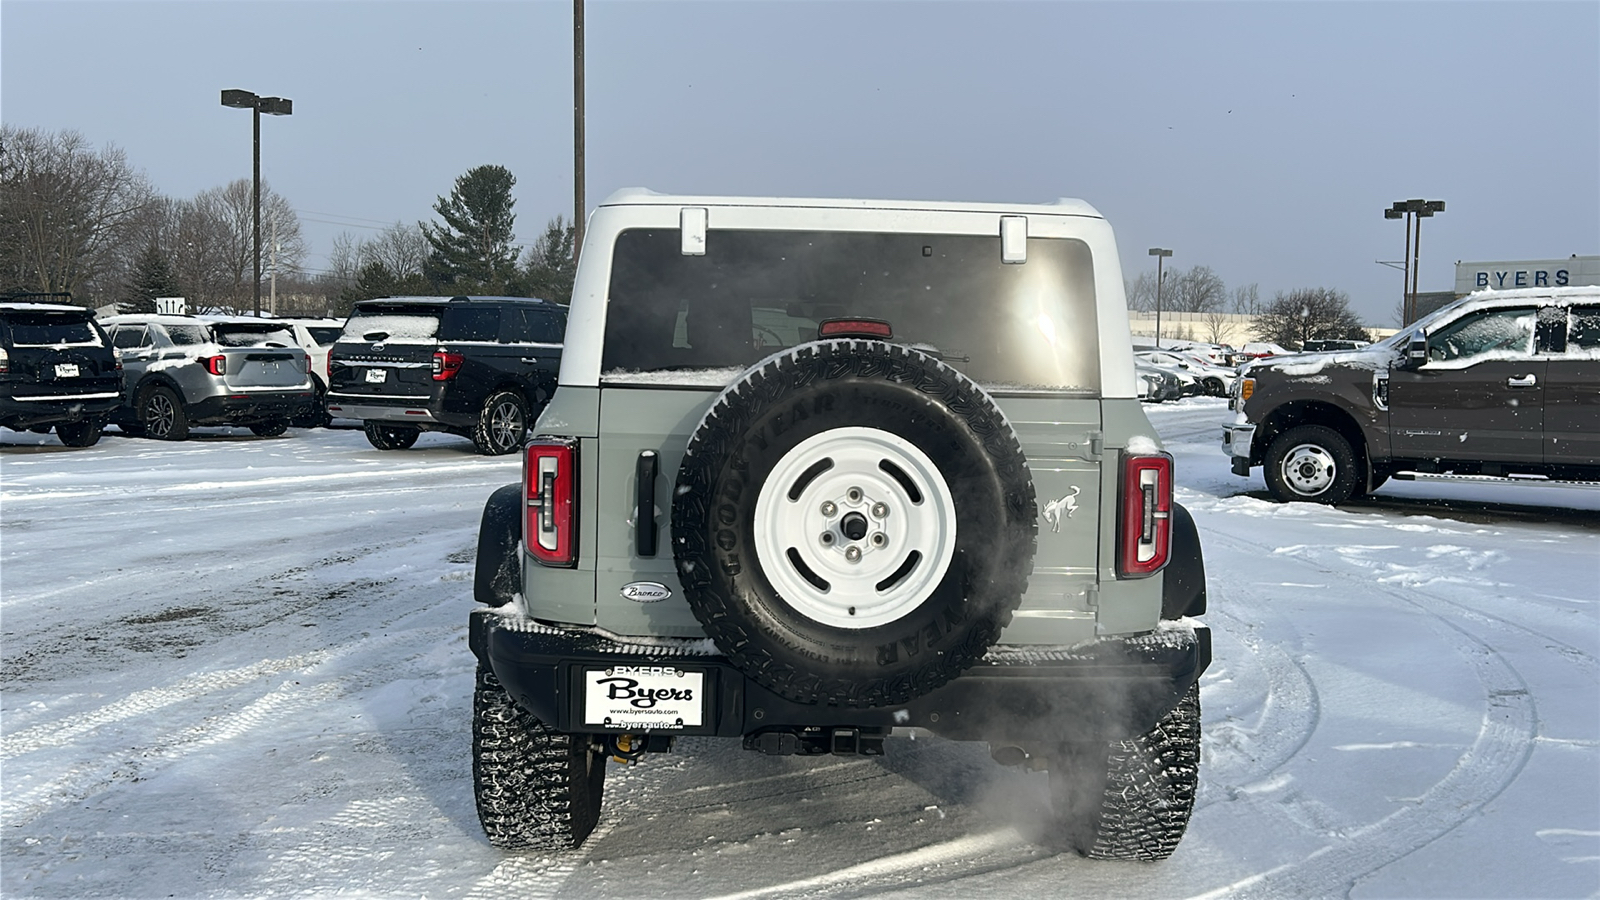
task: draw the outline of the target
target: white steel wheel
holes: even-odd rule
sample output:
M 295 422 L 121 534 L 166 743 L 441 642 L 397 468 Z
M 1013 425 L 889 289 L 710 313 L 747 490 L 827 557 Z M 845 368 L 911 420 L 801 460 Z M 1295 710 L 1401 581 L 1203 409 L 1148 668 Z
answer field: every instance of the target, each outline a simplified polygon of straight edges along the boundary
M 783 601 L 797 612 L 821 624 L 848 629 L 864 629 L 892 623 L 919 607 L 943 581 L 956 547 L 957 525 L 950 489 L 936 464 L 915 445 L 889 432 L 867 427 L 842 427 L 811 436 L 784 455 L 760 487 L 755 512 L 756 550 L 762 569 Z
M 1327 492 L 1338 476 L 1337 462 L 1327 449 L 1317 444 L 1305 443 L 1291 447 L 1281 462 L 1281 471 L 1285 484 L 1295 493 L 1305 497 L 1317 497 Z

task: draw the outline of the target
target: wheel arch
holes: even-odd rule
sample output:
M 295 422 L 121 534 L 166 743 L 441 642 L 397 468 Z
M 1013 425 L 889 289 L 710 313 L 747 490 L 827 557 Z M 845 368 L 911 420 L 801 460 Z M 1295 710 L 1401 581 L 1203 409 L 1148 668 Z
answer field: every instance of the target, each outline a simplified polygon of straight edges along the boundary
M 1363 481 L 1373 467 L 1365 433 L 1356 419 L 1350 412 L 1336 404 L 1318 400 L 1304 400 L 1285 403 L 1276 408 L 1263 419 L 1252 442 L 1251 465 L 1264 465 L 1267 449 L 1278 436 L 1299 425 L 1320 425 L 1336 431 L 1348 442 L 1364 474 Z

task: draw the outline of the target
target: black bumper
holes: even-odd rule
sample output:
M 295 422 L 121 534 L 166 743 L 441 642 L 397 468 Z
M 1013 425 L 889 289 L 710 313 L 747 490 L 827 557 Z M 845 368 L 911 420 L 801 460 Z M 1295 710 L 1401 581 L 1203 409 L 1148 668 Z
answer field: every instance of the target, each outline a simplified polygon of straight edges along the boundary
M 1150 730 L 1199 678 L 1211 660 L 1210 630 L 1203 626 L 1167 628 L 1141 637 L 1103 640 L 1074 648 L 1013 646 L 993 649 L 980 663 L 950 683 L 902 705 L 867 709 L 794 703 L 752 682 L 720 655 L 704 653 L 705 640 L 654 644 L 624 644 L 588 631 L 557 629 L 483 608 L 471 613 L 469 646 L 519 704 L 561 732 L 605 731 L 581 726 L 581 673 L 586 666 L 666 666 L 706 672 L 706 724 L 670 733 L 735 737 L 767 730 L 813 726 L 860 728 L 922 727 L 950 739 L 1029 744 L 1127 738 Z
M 110 391 L 114 394 L 110 398 L 21 400 L 0 396 L 0 425 L 16 429 L 50 426 L 80 422 L 90 418 L 108 418 L 121 404 L 120 387 L 113 385 Z
M 291 419 L 311 408 L 314 401 L 314 394 L 310 390 L 301 392 L 225 395 L 204 398 L 189 406 L 186 412 L 193 423 L 202 425 L 247 424 L 277 419 Z

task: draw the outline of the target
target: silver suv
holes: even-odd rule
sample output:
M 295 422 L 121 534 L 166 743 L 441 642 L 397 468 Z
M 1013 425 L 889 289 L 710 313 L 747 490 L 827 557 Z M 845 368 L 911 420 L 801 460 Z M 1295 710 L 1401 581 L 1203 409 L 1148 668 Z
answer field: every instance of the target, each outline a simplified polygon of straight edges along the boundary
M 473 747 L 477 810 L 490 841 L 501 848 L 576 847 L 597 823 L 607 757 L 629 760 L 670 749 L 677 735 L 722 736 L 765 754 L 881 755 L 891 734 L 911 730 L 988 743 L 997 763 L 1050 770 L 1055 817 L 1048 841 L 1100 859 L 1164 859 L 1183 835 L 1194 803 L 1200 742 L 1198 679 L 1210 660 L 1209 630 L 1189 618 L 1205 611 L 1204 567 L 1192 520 L 1172 499 L 1172 465 L 1139 405 L 1118 257 L 1109 225 L 1079 200 L 1039 206 L 669 196 L 624 190 L 593 213 L 575 284 L 558 389 L 524 452 L 523 479 L 492 494 L 481 522 L 470 645 L 478 660 Z
M 184 440 L 193 425 L 243 425 L 259 436 L 278 436 L 314 402 L 307 352 L 294 345 L 292 335 L 269 320 L 254 319 L 218 320 L 184 316 L 135 314 L 108 317 L 102 320 L 125 372 L 123 403 L 112 420 L 126 432 L 166 440 Z

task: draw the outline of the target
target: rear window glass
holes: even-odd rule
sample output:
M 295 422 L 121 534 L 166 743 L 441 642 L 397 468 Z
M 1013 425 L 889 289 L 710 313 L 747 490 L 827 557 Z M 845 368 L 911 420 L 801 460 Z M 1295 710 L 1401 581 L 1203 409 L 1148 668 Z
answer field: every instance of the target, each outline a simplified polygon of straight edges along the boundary
M 612 382 L 647 373 L 737 371 L 774 352 L 816 339 L 820 322 L 831 318 L 860 317 L 889 321 L 896 342 L 912 345 L 950 364 L 989 389 L 1095 391 L 1099 386 L 1098 338 L 1091 257 L 1086 243 L 1068 239 L 1029 239 L 1026 264 L 1002 264 L 999 236 L 715 230 L 709 234 L 705 256 L 683 256 L 678 229 L 633 229 L 619 234 L 614 253 L 601 372 Z M 674 378 L 651 377 L 644 380 L 674 382 Z
M 214 340 L 224 347 L 249 347 L 270 343 L 277 344 L 287 347 L 296 345 L 292 331 L 282 328 L 240 326 L 225 324 L 213 325 Z
M 1571 317 L 1568 336 L 1568 350 L 1600 350 L 1600 307 L 1574 307 L 1571 311 Z
M 7 317 L 10 329 L 13 346 L 52 346 L 61 345 L 100 346 L 102 342 L 99 333 L 87 318 L 69 315 L 31 314 L 24 313 Z
M 327 345 L 337 342 L 343 330 L 339 327 L 330 326 L 328 327 L 308 327 L 307 331 L 315 343 L 319 345 Z
M 498 342 L 500 329 L 500 309 L 496 307 L 476 307 L 450 306 L 444 310 L 440 331 L 441 339 L 452 341 L 483 342 Z
M 172 344 L 182 346 L 198 345 L 208 343 L 209 339 L 203 326 L 197 325 L 165 325 L 161 327 L 165 332 Z
M 440 310 L 426 308 L 358 307 L 343 327 L 342 336 L 361 340 L 411 342 L 433 342 L 438 334 L 440 326 Z
M 553 344 L 562 343 L 564 338 L 565 316 L 552 310 L 538 309 L 525 309 L 512 307 L 504 310 L 502 317 L 502 340 L 513 343 L 542 343 Z

